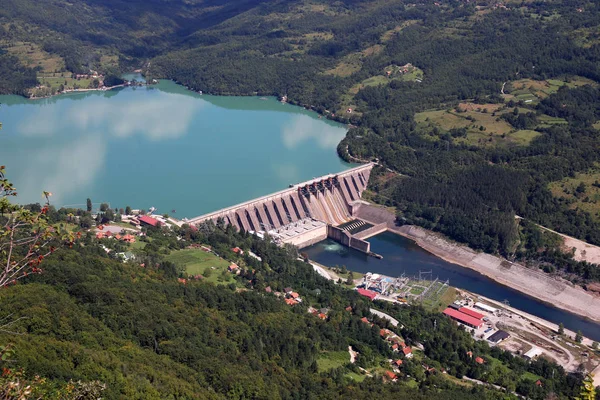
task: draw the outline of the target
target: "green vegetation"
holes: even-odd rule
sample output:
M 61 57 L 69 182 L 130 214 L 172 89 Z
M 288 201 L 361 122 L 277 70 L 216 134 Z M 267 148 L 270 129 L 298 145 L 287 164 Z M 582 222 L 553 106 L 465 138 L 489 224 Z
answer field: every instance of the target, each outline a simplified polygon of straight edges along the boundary
M 227 269 L 231 263 L 211 253 L 198 249 L 181 249 L 173 252 L 166 257 L 165 260 L 173 263 L 179 268 L 185 271 L 185 273 L 191 276 L 199 275 L 203 275 L 207 282 L 228 284 L 235 282 L 233 278 L 233 274 L 227 271 Z M 211 272 L 206 274 L 209 269 Z
M 348 351 L 339 351 L 335 352 L 327 352 L 323 354 L 317 358 L 317 363 L 319 372 L 323 372 L 338 368 L 344 366 L 350 362 L 350 356 Z

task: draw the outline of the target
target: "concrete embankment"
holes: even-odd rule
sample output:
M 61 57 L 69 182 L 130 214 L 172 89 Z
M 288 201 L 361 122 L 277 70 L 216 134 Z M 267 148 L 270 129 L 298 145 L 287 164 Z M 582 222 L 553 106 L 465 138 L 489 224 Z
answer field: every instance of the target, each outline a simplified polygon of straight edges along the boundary
M 472 269 L 492 279 L 497 282 L 561 309 L 577 314 L 600 323 L 600 299 L 565 280 L 553 277 L 538 270 L 534 270 L 517 263 L 512 263 L 500 257 L 475 251 L 465 246 L 454 243 L 440 235 L 416 226 L 396 226 L 394 215 L 386 209 L 370 205 L 361 205 L 357 216 L 373 224 L 387 223 L 388 230 L 413 240 L 421 247 L 446 261 Z

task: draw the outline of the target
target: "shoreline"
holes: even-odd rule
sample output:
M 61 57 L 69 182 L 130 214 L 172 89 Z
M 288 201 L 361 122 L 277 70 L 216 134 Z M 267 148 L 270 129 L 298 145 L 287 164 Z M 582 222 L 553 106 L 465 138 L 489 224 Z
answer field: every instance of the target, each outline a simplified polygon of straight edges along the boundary
M 29 100 L 36 100 L 47 99 L 55 97 L 72 93 L 80 93 L 96 91 L 108 91 L 127 86 L 124 84 L 113 86 L 110 87 L 98 88 L 72 89 L 66 90 L 62 92 L 47 96 L 38 97 L 32 96 L 26 98 Z
M 385 209 L 372 205 L 361 205 L 357 217 L 371 223 L 379 223 L 386 222 L 389 231 L 414 241 L 418 246 L 443 260 L 477 272 L 500 284 L 540 301 L 600 324 L 600 298 L 594 296 L 583 289 L 563 279 L 552 277 L 540 271 L 530 269 L 518 263 L 512 263 L 500 257 L 476 251 L 464 245 L 454 243 L 441 235 L 413 225 L 395 226 L 395 216 Z

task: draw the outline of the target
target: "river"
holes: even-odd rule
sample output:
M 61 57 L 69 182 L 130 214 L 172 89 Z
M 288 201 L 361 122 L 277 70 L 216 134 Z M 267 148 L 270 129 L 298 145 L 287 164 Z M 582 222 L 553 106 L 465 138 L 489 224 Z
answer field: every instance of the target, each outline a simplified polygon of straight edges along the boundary
M 16 96 L 0 96 L 0 121 L 3 125 L 0 135 L 0 163 L 7 166 L 7 175 L 19 191 L 18 202 L 23 203 L 40 202 L 42 190 L 53 192 L 52 203 L 57 206 L 85 206 L 88 196 L 97 207 L 102 202 L 110 203 L 111 207 L 156 208 L 158 213 L 169 213 L 179 218 L 196 216 L 286 188 L 291 184 L 349 168 L 336 154 L 336 146 L 346 133 L 345 126 L 319 118 L 316 113 L 278 102 L 275 98 L 206 96 L 197 94 L 166 80 L 154 86 L 121 88 L 116 90 L 72 93 L 39 100 L 29 100 Z
M 325 240 L 301 251 L 307 253 L 310 259 L 327 266 L 340 266 L 344 265 L 350 270 L 363 273 L 370 272 L 379 273 L 391 276 L 399 276 L 403 273 L 410 277 L 418 276 L 420 271 L 432 271 L 432 277 L 444 281 L 448 279 L 451 286 L 468 290 L 498 301 L 507 300 L 511 306 L 549 321 L 556 323 L 564 323 L 565 327 L 574 331 L 581 330 L 584 335 L 596 341 L 600 341 L 600 324 L 590 321 L 586 319 L 540 302 L 519 292 L 499 284 L 475 271 L 445 261 L 424 250 L 411 240 L 390 232 L 385 232 L 367 240 L 371 243 L 371 250 L 383 256 L 381 260 L 368 256 L 356 250 L 345 247 L 331 240 Z

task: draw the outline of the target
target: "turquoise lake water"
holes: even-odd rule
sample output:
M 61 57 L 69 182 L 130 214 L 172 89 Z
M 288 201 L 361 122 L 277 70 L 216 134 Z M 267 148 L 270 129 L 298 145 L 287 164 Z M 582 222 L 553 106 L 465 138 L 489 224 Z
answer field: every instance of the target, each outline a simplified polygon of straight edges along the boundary
M 158 85 L 99 92 L 73 93 L 42 100 L 29 100 L 16 96 L 0 96 L 0 120 L 3 125 L 0 135 L 0 164 L 7 166 L 7 174 L 19 190 L 19 203 L 40 202 L 42 189 L 52 192 L 52 204 L 58 207 L 68 205 L 84 207 L 88 196 L 96 204 L 107 202 L 113 207 L 149 208 L 154 205 L 159 213 L 169 213 L 179 218 L 196 216 L 286 188 L 291 184 L 329 173 L 339 172 L 351 167 L 336 156 L 336 146 L 346 133 L 346 126 L 318 118 L 317 114 L 298 107 L 282 104 L 273 98 L 241 97 L 222 97 L 199 95 L 169 81 L 161 81 Z

